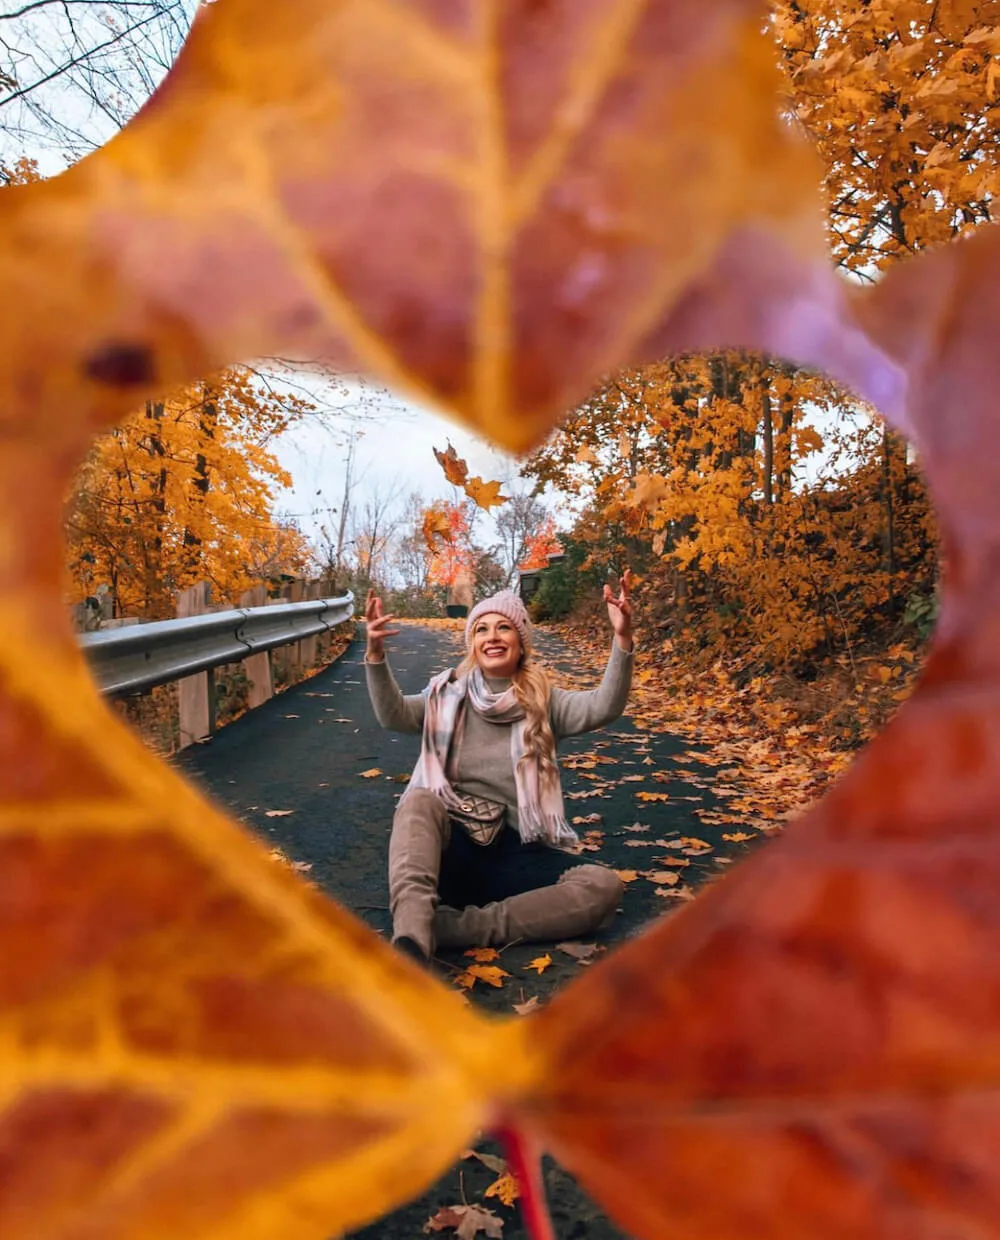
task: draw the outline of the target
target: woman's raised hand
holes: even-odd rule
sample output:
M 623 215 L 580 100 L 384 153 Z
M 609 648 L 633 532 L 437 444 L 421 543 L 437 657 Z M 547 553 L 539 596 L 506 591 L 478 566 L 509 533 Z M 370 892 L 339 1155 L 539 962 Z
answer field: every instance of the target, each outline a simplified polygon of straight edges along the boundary
M 621 648 L 627 652 L 632 650 L 632 607 L 629 595 L 632 577 L 630 570 L 626 569 L 619 581 L 620 592 L 616 595 L 609 584 L 603 587 L 603 598 L 607 605 L 609 618 L 617 640 Z
M 366 662 L 373 663 L 383 662 L 385 656 L 384 647 L 385 638 L 398 634 L 400 630 L 387 628 L 394 618 L 392 614 L 384 614 L 382 601 L 371 588 L 367 593 L 365 612 L 367 645 L 366 654 Z

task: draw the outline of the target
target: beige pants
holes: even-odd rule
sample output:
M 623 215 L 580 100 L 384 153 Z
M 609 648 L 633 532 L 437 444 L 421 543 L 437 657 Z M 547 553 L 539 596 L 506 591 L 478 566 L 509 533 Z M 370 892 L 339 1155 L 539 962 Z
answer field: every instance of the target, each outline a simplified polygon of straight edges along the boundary
M 451 828 L 445 807 L 437 796 L 425 789 L 411 789 L 401 801 L 394 817 L 389 852 L 389 887 L 394 939 L 406 937 L 414 941 L 429 958 L 437 947 L 487 946 L 520 941 L 550 941 L 586 935 L 611 923 L 623 893 L 623 885 L 613 871 L 601 865 L 581 864 L 568 869 L 555 884 L 527 891 L 481 907 L 469 906 L 461 910 L 439 905 L 438 882 L 442 854 L 449 844 Z

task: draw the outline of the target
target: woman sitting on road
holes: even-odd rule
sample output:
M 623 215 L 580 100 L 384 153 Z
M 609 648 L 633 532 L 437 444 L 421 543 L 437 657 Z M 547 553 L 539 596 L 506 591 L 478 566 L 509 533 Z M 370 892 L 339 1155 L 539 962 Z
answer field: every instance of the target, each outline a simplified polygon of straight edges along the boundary
M 439 674 L 419 695 L 403 696 L 384 658 L 384 639 L 397 633 L 373 591 L 367 596 L 367 687 L 379 722 L 385 729 L 422 734 L 421 754 L 394 817 L 389 850 L 389 886 L 394 942 L 406 954 L 427 961 L 437 948 L 562 939 L 588 934 L 612 921 L 624 887 L 614 872 L 602 865 L 582 863 L 568 851 L 578 841 L 565 816 L 556 749 L 557 740 L 605 726 L 623 714 L 632 675 L 632 615 L 627 571 L 617 597 L 607 585 L 603 591 L 615 637 L 609 663 L 599 689 L 580 693 L 552 687 L 548 676 L 532 659 L 530 623 L 518 595 L 506 590 L 476 604 L 468 618 L 465 632 L 467 655 L 459 667 Z

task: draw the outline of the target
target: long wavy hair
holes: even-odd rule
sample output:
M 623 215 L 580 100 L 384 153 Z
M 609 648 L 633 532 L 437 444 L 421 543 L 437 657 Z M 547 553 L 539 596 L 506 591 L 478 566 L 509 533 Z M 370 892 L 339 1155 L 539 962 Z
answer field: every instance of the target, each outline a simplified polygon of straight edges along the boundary
M 544 669 L 535 662 L 530 643 L 522 641 L 521 659 L 511 678 L 515 696 L 525 713 L 526 721 L 524 737 L 525 753 L 521 761 L 536 760 L 542 769 L 555 770 L 556 747 L 549 717 L 549 705 L 551 694 L 551 681 Z M 474 652 L 470 651 L 456 669 L 458 676 L 466 675 L 478 666 Z

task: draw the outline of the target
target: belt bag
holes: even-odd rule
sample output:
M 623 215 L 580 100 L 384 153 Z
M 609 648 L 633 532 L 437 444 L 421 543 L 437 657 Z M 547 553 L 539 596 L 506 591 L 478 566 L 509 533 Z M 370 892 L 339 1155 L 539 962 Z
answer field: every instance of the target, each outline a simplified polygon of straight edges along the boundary
M 460 801 L 458 805 L 449 809 L 448 814 L 452 823 L 461 827 L 473 842 L 482 846 L 488 846 L 494 841 L 504 827 L 506 807 L 503 803 L 496 802 L 488 798 L 469 794 L 460 794 Z

